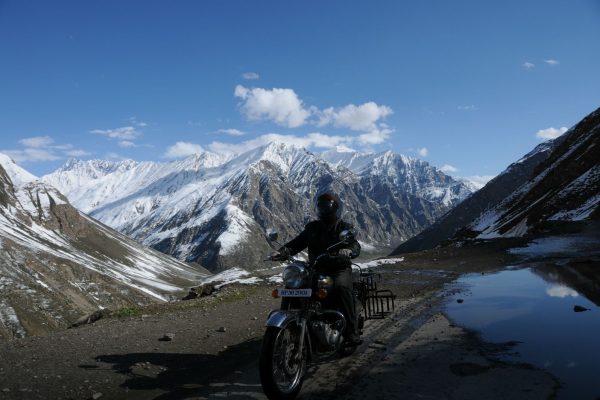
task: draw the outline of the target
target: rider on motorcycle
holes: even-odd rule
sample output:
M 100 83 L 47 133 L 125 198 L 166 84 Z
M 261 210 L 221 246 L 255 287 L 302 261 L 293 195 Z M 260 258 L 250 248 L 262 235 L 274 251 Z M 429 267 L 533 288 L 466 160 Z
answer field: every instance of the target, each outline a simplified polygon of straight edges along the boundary
M 316 211 L 318 219 L 308 223 L 300 234 L 279 249 L 279 255 L 283 257 L 296 254 L 308 247 L 309 263 L 313 264 L 316 258 L 327 251 L 327 248 L 339 242 L 340 233 L 344 230 L 352 230 L 352 225 L 342 220 L 341 215 L 342 204 L 338 196 L 332 193 L 325 193 L 318 196 L 316 203 Z M 360 344 L 360 339 L 358 332 L 357 320 L 353 292 L 352 273 L 350 259 L 358 257 L 361 249 L 360 244 L 353 238 L 350 242 L 336 252 L 338 257 L 332 258 L 326 267 L 319 271 L 330 276 L 334 279 L 334 285 L 340 305 L 340 310 L 347 319 L 347 343 L 352 344 Z

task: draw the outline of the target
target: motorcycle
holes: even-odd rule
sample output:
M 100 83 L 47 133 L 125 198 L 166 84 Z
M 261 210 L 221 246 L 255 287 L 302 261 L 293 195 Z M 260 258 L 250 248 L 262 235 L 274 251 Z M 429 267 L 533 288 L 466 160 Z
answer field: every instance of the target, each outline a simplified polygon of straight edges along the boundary
M 269 399 L 294 399 L 301 389 L 308 365 L 314 360 L 335 355 L 348 356 L 355 352 L 359 343 L 350 343 L 345 340 L 344 334 L 348 322 L 337 306 L 337 299 L 334 293 L 334 282 L 331 276 L 317 272 L 319 266 L 335 261 L 336 256 L 331 255 L 354 239 L 353 231 L 345 230 L 340 233 L 340 241 L 327 249 L 327 252 L 317 257 L 312 265 L 289 256 L 287 258 L 288 263 L 282 274 L 284 288 L 273 289 L 272 296 L 282 300 L 280 309 L 271 311 L 265 324 L 266 328 L 259 360 L 259 369 L 261 384 L 265 393 Z M 359 279 L 354 282 L 354 296 L 358 330 L 361 335 L 365 320 L 365 311 L 372 314 L 371 310 L 365 310 L 365 305 L 373 295 L 372 274 L 362 272 L 359 267 Z M 268 234 L 269 241 L 277 242 L 277 233 Z M 271 256 L 270 261 L 282 261 Z

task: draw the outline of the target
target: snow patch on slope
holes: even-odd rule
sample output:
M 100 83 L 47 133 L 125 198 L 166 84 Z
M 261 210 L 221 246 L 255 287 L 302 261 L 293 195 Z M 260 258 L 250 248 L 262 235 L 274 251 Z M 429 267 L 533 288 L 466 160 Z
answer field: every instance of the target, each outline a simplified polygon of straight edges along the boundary
M 5 154 L 0 153 L 0 163 L 7 173 L 14 185 L 18 187 L 30 182 L 34 181 L 38 178 L 16 164 L 12 158 Z
M 256 222 L 249 216 L 236 206 L 230 204 L 226 206 L 227 220 L 227 230 L 221 234 L 217 240 L 220 245 L 220 254 L 224 255 L 231 254 L 239 244 L 243 242 L 250 232 L 250 226 L 256 225 Z
M 579 253 L 585 250 L 596 248 L 598 244 L 597 239 L 584 236 L 553 236 L 535 240 L 528 243 L 527 246 L 510 249 L 508 253 L 532 257 L 533 256 L 565 256 Z
M 250 272 L 238 267 L 235 267 L 224 271 L 209 278 L 203 280 L 202 283 L 204 284 L 217 282 L 219 284 L 215 285 L 217 289 L 229 284 L 235 283 L 246 284 L 258 284 L 263 280 L 255 276 L 251 276 Z

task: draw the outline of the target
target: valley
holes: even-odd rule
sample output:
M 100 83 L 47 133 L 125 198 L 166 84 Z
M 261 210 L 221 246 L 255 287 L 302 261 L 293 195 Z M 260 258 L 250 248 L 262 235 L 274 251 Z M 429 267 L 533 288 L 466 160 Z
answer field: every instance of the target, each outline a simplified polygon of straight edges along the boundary
M 205 398 L 228 397 L 263 399 L 256 365 L 265 317 L 279 302 L 269 297 L 274 284 L 264 283 L 227 285 L 213 295 L 192 300 L 138 308 L 81 327 L 42 336 L 17 339 L 0 345 L 0 399 L 38 398 L 103 398 Z M 365 342 L 356 354 L 344 360 L 324 360 L 310 372 L 300 398 L 355 398 L 359 396 L 387 397 L 399 392 L 414 396 L 441 396 L 542 399 L 562 393 L 557 378 L 521 359 L 505 360 L 514 350 L 514 344 L 482 341 L 481 337 L 454 321 L 448 307 L 468 307 L 472 301 L 467 288 L 456 284 L 456 279 L 466 275 L 492 276 L 510 266 L 515 269 L 541 261 L 545 263 L 570 263 L 578 267 L 600 263 L 600 248 L 594 248 L 559 260 L 538 254 L 525 259 L 509 249 L 522 248 L 527 242 L 509 240 L 462 247 L 444 248 L 406 255 L 389 263 L 370 263 L 381 276 L 380 287 L 391 288 L 398 297 L 395 311 L 388 319 L 369 321 L 365 329 Z M 561 280 L 561 284 L 586 296 L 580 285 L 596 284 L 600 279 L 597 274 L 579 284 Z M 504 384 L 490 392 L 489 383 L 499 381 Z M 172 341 L 161 341 L 166 334 L 172 335 Z M 589 313 L 600 313 L 597 304 Z M 455 299 L 464 299 L 464 303 L 458 305 Z M 262 278 L 274 275 L 271 271 Z

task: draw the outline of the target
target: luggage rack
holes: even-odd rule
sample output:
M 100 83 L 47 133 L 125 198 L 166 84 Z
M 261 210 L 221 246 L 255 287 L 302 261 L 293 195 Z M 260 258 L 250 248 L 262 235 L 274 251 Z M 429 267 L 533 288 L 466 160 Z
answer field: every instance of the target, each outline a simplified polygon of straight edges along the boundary
M 394 310 L 394 301 L 396 297 L 390 289 L 378 290 L 375 279 L 376 275 L 381 280 L 381 275 L 370 271 L 364 271 L 360 270 L 359 282 L 355 283 L 359 297 L 364 304 L 365 316 L 366 320 L 373 319 L 383 319 Z

